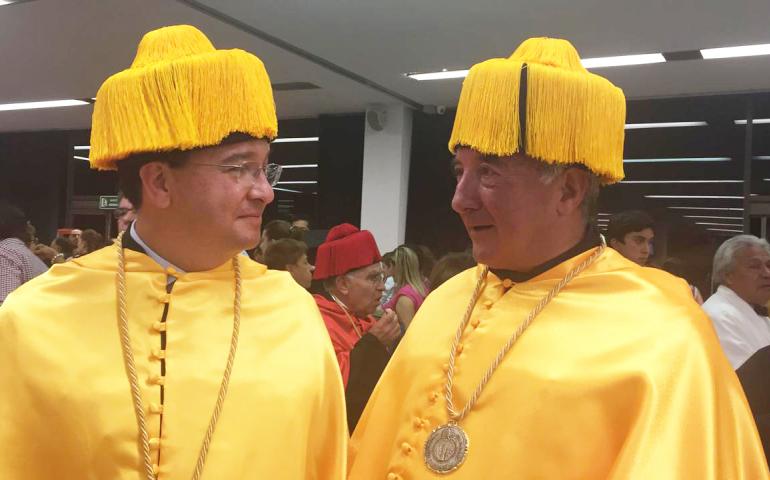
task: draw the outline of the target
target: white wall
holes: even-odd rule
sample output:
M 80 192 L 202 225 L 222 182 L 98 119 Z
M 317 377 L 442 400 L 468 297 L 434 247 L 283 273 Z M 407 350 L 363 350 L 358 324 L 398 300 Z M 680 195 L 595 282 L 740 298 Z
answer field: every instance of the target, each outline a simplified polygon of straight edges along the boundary
M 380 131 L 373 130 L 367 122 L 365 130 L 361 215 L 361 228 L 372 232 L 382 253 L 389 251 L 403 243 L 405 235 L 412 125 L 412 110 L 402 105 L 387 105 L 385 128 Z

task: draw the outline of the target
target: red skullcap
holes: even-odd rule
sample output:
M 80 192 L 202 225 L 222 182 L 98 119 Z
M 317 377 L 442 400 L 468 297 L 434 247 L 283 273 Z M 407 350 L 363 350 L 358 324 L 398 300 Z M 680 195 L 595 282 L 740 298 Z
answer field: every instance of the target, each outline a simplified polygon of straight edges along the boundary
M 380 261 L 381 256 L 373 236 L 368 230 L 361 231 L 353 225 L 346 223 L 332 228 L 327 235 L 325 242 L 320 245 L 317 249 L 315 270 L 313 279 L 320 280 L 344 274 L 355 269 L 366 267 Z

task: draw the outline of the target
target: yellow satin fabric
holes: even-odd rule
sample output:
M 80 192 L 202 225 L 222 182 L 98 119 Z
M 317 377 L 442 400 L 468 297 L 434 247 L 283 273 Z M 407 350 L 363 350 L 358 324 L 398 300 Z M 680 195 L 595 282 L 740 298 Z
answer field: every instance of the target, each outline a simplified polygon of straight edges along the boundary
M 113 246 L 69 263 L 62 264 L 13 293 L 0 310 L 0 478 L 33 480 L 68 479 L 144 479 L 136 422 L 117 329 L 115 287 L 117 258 Z M 314 300 L 284 272 L 266 271 L 265 267 L 241 257 L 243 285 L 240 339 L 227 396 L 209 451 L 203 479 L 260 479 L 323 480 L 344 478 L 347 432 L 342 381 L 330 341 Z M 153 453 L 161 480 L 187 480 L 191 477 L 220 386 L 230 344 L 233 316 L 233 270 L 230 262 L 211 271 L 181 275 L 169 296 L 165 293 L 166 273 L 147 256 L 127 250 L 128 310 L 133 349 L 146 408 Z M 160 373 L 160 335 L 154 323 L 161 321 L 164 302 L 168 300 L 165 394 L 161 423 L 159 386 L 152 379 Z
M 448 421 L 444 397 L 445 373 L 450 345 L 470 299 L 480 269 L 471 269 L 457 276 L 427 297 L 376 387 L 351 440 L 349 480 L 488 479 L 638 479 L 759 480 L 768 478 L 767 466 L 755 426 L 738 380 L 724 357 L 708 319 L 694 302 L 686 283 L 662 271 L 638 267 L 609 249 L 550 303 L 509 352 L 467 417 L 459 423 L 469 436 L 469 454 L 461 468 L 447 475 L 432 474 L 423 463 L 423 446 L 431 430 Z M 491 273 L 462 339 L 453 388 L 455 407 L 461 409 L 502 346 L 539 300 L 573 267 L 586 258 L 593 250 L 569 260 L 527 282 L 515 285 L 505 294 L 502 282 Z

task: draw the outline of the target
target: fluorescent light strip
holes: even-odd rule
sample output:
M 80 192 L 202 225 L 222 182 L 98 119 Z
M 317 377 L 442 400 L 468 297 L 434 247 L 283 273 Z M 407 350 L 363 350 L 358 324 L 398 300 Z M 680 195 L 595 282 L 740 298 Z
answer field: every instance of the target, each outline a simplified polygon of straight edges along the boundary
M 296 165 L 282 165 L 282 169 L 288 169 L 307 168 L 317 168 L 319 164 L 298 164 Z
M 619 183 L 632 184 L 702 184 L 725 183 L 743 183 L 743 180 L 631 180 L 627 181 L 622 181 Z
M 751 157 L 755 160 L 770 160 L 770 155 L 767 155 L 763 156 L 757 156 Z
M 0 6 L 7 5 L 14 3 L 15 3 L 15 0 L 0 0 Z
M 622 66 L 639 65 L 657 63 L 665 63 L 666 60 L 662 53 L 653 53 L 649 54 L 643 54 L 616 56 L 604 57 L 585 58 L 581 60 L 582 65 L 588 69 Z
M 91 160 L 87 157 L 77 156 L 72 157 L 79 160 L 88 161 L 90 161 Z
M 86 105 L 90 103 L 80 100 L 69 99 L 67 100 L 39 101 L 37 102 L 24 102 L 18 103 L 0 104 L 0 111 L 4 111 L 27 110 L 34 109 L 53 108 Z
M 603 57 L 586 58 L 581 60 L 582 65 L 588 69 L 648 64 L 657 63 L 664 63 L 666 60 L 662 53 L 652 53 L 648 54 L 643 54 Z M 420 73 L 416 72 L 406 74 L 407 77 L 420 81 L 441 80 L 450 79 L 465 78 L 468 74 L 470 70 L 450 70 L 444 69 L 441 71 Z
M 695 222 L 696 225 L 702 225 L 717 226 L 738 227 L 742 227 L 742 224 L 719 223 L 706 222 Z
M 769 124 L 770 122 L 770 118 L 761 118 L 759 119 L 754 119 L 752 120 L 752 124 Z M 734 120 L 735 125 L 745 125 L 749 122 L 745 119 L 741 119 L 743 120 Z
M 645 195 L 645 198 L 666 199 L 737 199 L 742 200 L 745 198 L 742 196 L 712 196 L 690 195 Z
M 743 211 L 743 208 L 735 207 L 696 207 L 674 206 L 670 206 L 666 208 L 672 209 L 691 210 L 706 210 L 727 211 Z
M 716 216 L 712 216 L 690 215 L 685 215 L 682 217 L 686 218 L 705 219 L 717 219 L 728 220 L 726 219 L 735 220 L 743 220 L 743 217 L 734 217 Z
M 598 216 L 611 216 L 614 214 L 608 213 L 597 213 Z
M 701 54 L 704 59 L 708 59 L 731 58 L 753 56 L 766 55 L 770 55 L 770 44 L 759 44 L 757 45 L 751 45 L 728 47 L 704 49 L 700 50 Z
M 90 146 L 73 146 L 74 150 L 90 150 Z
M 708 123 L 704 121 L 690 121 L 686 122 L 669 122 L 647 123 L 637 123 L 625 124 L 625 130 L 645 129 L 660 128 L 671 128 L 694 127 L 708 126 Z
M 311 142 L 315 142 L 319 141 L 319 137 L 288 137 L 286 138 L 278 138 L 272 141 L 272 143 L 294 143 Z
M 280 181 L 276 184 L 282 185 L 295 184 L 297 185 L 302 184 L 316 184 L 319 182 L 315 181 Z
M 450 79 L 463 78 L 467 76 L 469 70 L 456 70 L 450 71 L 444 70 L 439 72 L 417 73 L 411 73 L 406 75 L 406 76 L 415 80 L 421 81 L 438 80 Z
M 729 232 L 740 233 L 744 233 L 743 230 L 724 229 L 722 228 L 708 228 L 705 230 L 714 231 Z
M 273 190 L 278 191 L 280 191 L 292 193 L 303 193 L 300 191 L 276 187 L 273 187 Z
M 682 157 L 678 158 L 660 158 L 638 159 L 624 159 L 623 163 L 655 163 L 678 162 L 721 162 L 730 161 L 731 157 Z

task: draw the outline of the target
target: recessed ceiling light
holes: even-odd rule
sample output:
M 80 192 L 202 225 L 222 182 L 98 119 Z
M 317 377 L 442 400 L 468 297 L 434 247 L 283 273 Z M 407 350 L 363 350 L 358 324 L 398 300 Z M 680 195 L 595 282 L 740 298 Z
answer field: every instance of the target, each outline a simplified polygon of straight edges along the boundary
M 745 198 L 742 196 L 714 196 L 692 195 L 645 195 L 646 198 L 669 199 L 739 199 L 741 200 Z
M 287 138 L 278 138 L 272 141 L 272 143 L 294 143 L 311 142 L 315 142 L 319 141 L 319 137 L 289 137 Z
M 282 169 L 288 169 L 307 168 L 317 168 L 319 164 L 297 164 L 295 165 L 282 165 Z
M 766 124 L 770 123 L 770 118 L 761 118 L 757 119 L 752 119 L 752 124 Z M 734 120 L 735 125 L 745 125 L 748 123 L 746 119 L 742 119 L 740 120 Z
M 728 229 L 718 228 L 708 228 L 705 230 L 713 231 L 730 232 L 739 233 L 743 233 L 743 230 Z
M 690 215 L 684 215 L 684 218 L 706 219 L 710 219 L 737 220 L 743 220 L 743 217 L 737 217 L 715 216 L 710 216 Z
M 276 191 L 280 191 L 292 193 L 303 193 L 300 191 L 276 187 L 271 188 Z
M 693 210 L 704 210 L 725 211 L 743 211 L 743 208 L 735 207 L 697 207 L 675 206 L 670 206 L 666 208 L 672 209 Z
M 276 183 L 282 185 L 293 184 L 316 184 L 319 182 L 315 181 L 280 181 Z
M 582 65 L 588 69 L 602 68 L 607 67 L 623 66 L 658 63 L 663 63 L 667 61 L 661 53 L 653 53 L 651 54 L 645 54 L 629 55 L 605 57 L 586 58 L 581 60 Z
M 619 182 L 626 184 L 702 184 L 725 183 L 743 183 L 743 180 L 626 180 Z
M 699 50 L 704 59 L 710 59 L 729 58 L 764 55 L 770 55 L 770 44 L 760 44 L 756 45 L 752 45 L 728 47 L 704 49 Z
M 25 102 L 5 104 L 0 104 L 0 111 L 26 110 L 33 109 L 53 108 L 74 106 L 85 105 L 89 105 L 89 103 L 81 100 L 68 99 L 66 100 L 40 101 L 36 102 Z
M 597 213 L 598 216 L 611 216 L 614 214 L 608 213 Z
M 405 76 L 419 81 L 464 78 L 468 75 L 469 70 L 455 70 L 451 71 L 443 70 L 439 72 L 417 73 L 410 73 Z
M 642 129 L 665 128 L 701 127 L 709 124 L 705 121 L 688 121 L 686 122 L 665 122 L 643 123 L 630 123 L 625 125 L 626 130 Z
M 730 161 L 731 157 L 682 157 L 678 158 L 659 158 L 637 159 L 623 159 L 624 163 L 652 163 L 675 162 L 721 162 Z
M 90 146 L 86 146 L 80 145 L 82 146 L 73 146 L 74 150 L 90 150 Z
M 73 158 L 80 160 L 86 161 L 90 161 L 88 157 L 77 156 L 73 156 Z

